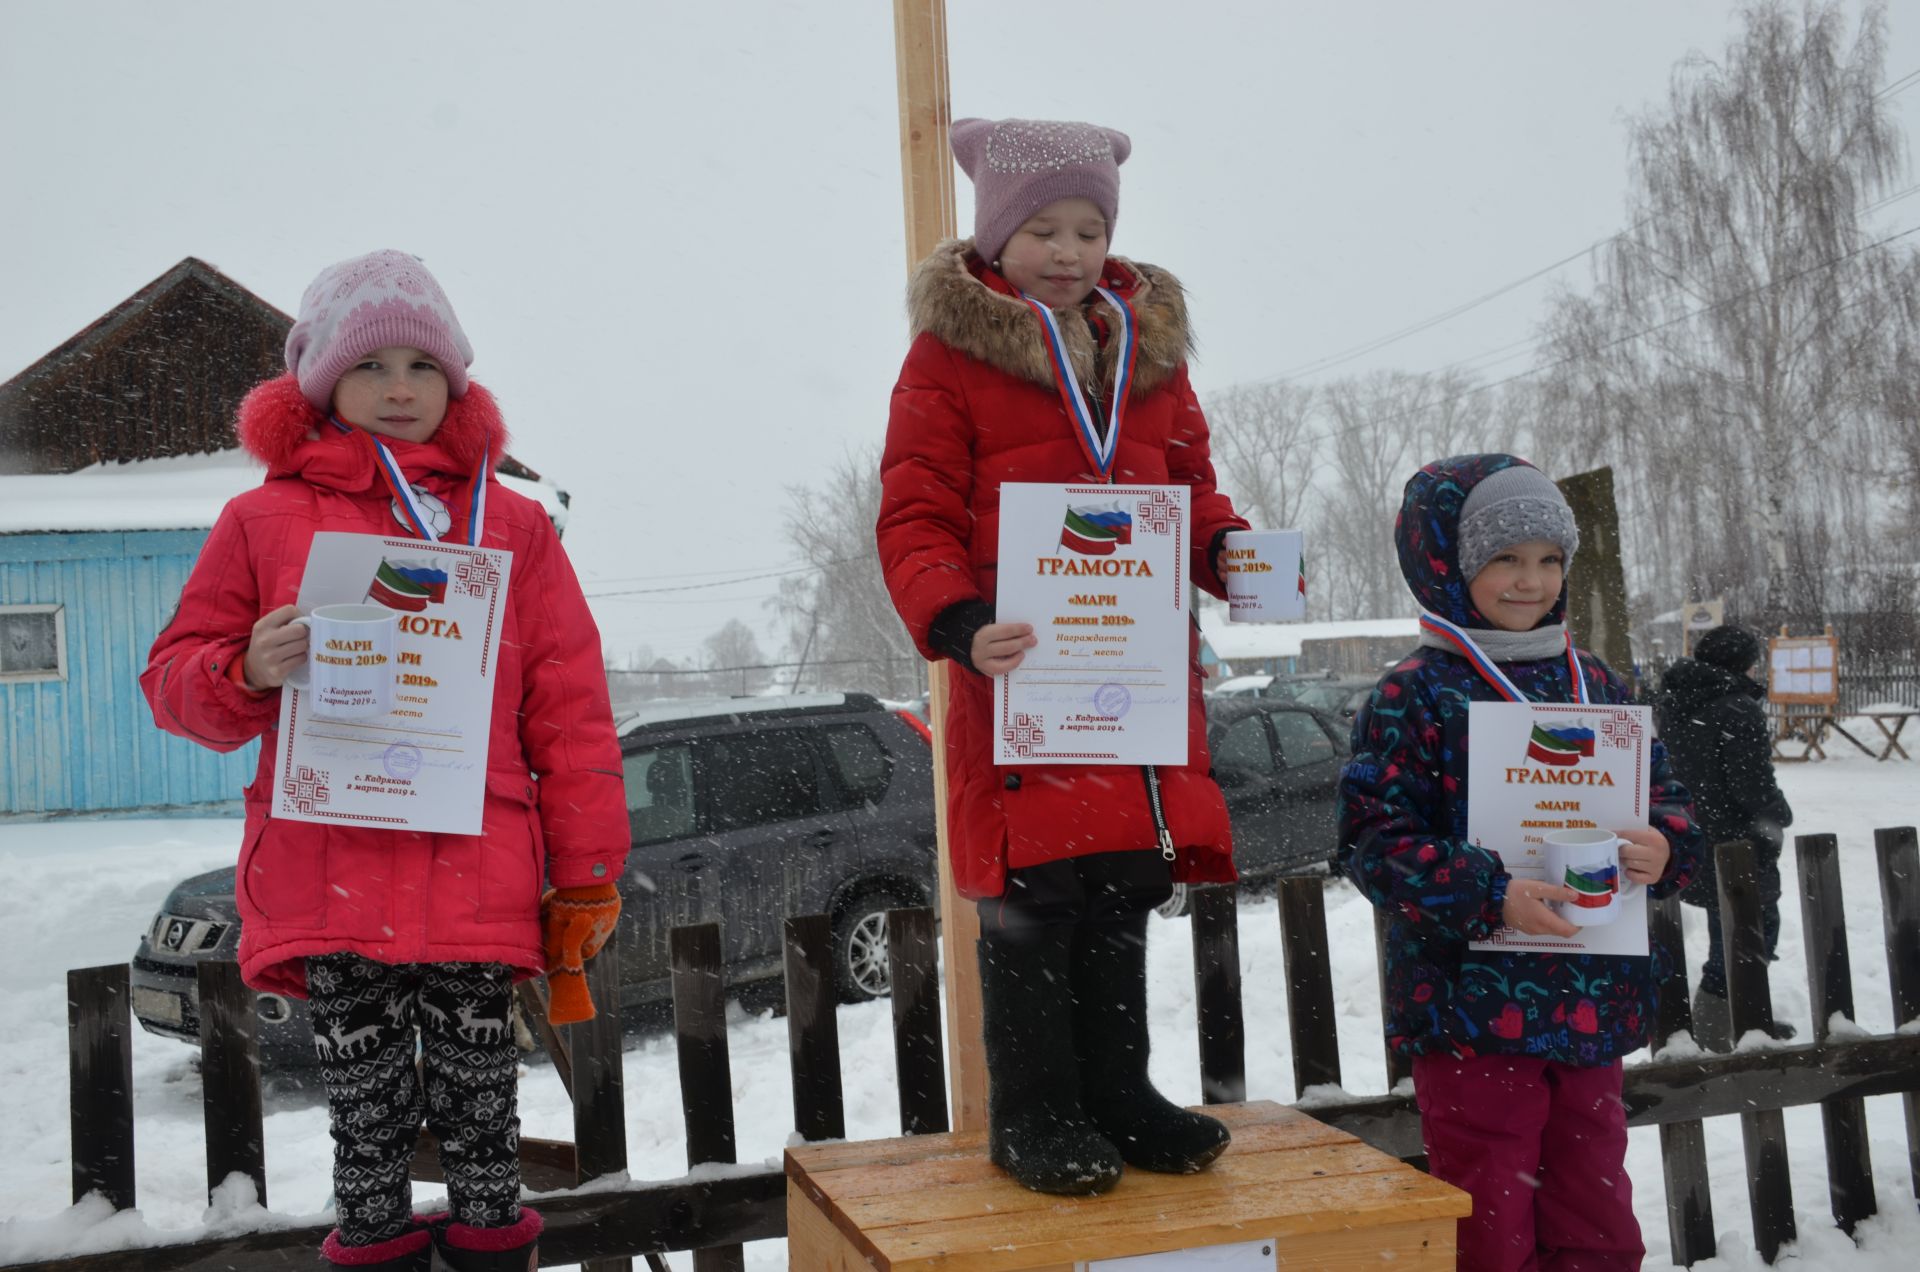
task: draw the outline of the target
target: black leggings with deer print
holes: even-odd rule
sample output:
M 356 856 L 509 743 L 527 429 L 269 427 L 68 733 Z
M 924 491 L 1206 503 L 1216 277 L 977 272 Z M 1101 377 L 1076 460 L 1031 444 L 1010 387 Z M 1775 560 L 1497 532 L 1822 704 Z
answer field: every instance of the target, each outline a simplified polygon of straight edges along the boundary
M 512 971 L 500 964 L 464 963 L 388 965 L 346 952 L 308 958 L 309 1011 L 330 1107 L 338 1226 L 344 1245 L 369 1245 L 398 1236 L 410 1227 L 410 1165 L 423 1117 L 438 1143 L 453 1221 L 479 1227 L 502 1227 L 518 1222 L 520 1188 L 516 1076 L 518 1056 L 509 1019 Z M 416 1028 L 423 1062 L 416 1069 Z

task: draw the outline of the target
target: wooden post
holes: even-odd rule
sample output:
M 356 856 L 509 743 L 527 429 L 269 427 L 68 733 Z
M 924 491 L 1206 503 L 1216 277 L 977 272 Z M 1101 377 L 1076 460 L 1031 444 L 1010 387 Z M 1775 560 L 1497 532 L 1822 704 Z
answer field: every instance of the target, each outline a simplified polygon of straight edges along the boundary
M 1336 1013 L 1326 924 L 1323 880 L 1312 876 L 1294 876 L 1281 879 L 1278 912 L 1281 927 L 1296 1099 L 1313 1085 L 1341 1085 Z
M 710 1163 L 736 1164 L 737 1156 L 725 1008 L 725 990 L 721 930 L 716 922 L 674 928 L 669 935 L 673 1002 L 682 1104 L 687 1133 L 687 1154 L 689 1169 Z M 739 1272 L 745 1266 L 742 1246 L 733 1244 L 693 1251 L 693 1272 Z
M 1671 1253 L 1674 1262 L 1687 1267 L 1717 1254 L 1703 1123 L 1699 1118 L 1660 1124 L 1659 1130 Z M 1654 1047 L 1657 1052 L 1675 1033 L 1692 1031 L 1684 950 L 1683 929 L 1679 897 L 1671 896 L 1649 903 L 1651 941 L 1670 952 L 1668 977 L 1658 986 Z
M 1237 929 L 1237 890 L 1234 884 L 1191 886 L 1191 938 L 1193 950 L 1199 1053 L 1203 1100 L 1206 1104 L 1239 1103 L 1246 1099 L 1245 1036 Z
M 196 967 L 200 1028 L 207 1181 L 209 1196 L 233 1173 L 246 1174 L 254 1183 L 258 1204 L 267 1206 L 264 1166 L 263 1112 L 256 1028 L 257 997 L 243 982 L 237 962 L 201 961 Z
M 1813 1041 L 1818 1044 L 1829 1041 L 1833 1015 L 1855 1019 L 1837 840 L 1832 834 L 1797 835 L 1796 842 L 1812 1016 Z M 1864 1101 L 1858 1096 L 1823 1100 L 1821 1110 L 1826 1149 L 1831 1209 L 1837 1224 L 1851 1236 L 1859 1221 L 1876 1213 Z
M 1755 852 L 1752 845 L 1742 839 L 1716 845 L 1717 874 L 1733 1039 L 1736 1043 L 1750 1030 L 1772 1031 L 1773 1022 Z M 1765 1262 L 1773 1264 L 1781 1247 L 1797 1239 L 1783 1113 L 1778 1107 L 1741 1114 L 1755 1248 Z
M 1920 844 L 1913 826 L 1875 829 L 1875 840 L 1883 902 L 1883 920 L 1895 1030 L 1920 1019 Z M 1913 1192 L 1920 1199 L 1920 1091 L 1907 1091 L 1903 1098 L 1909 1146 L 1909 1163 Z
M 826 915 L 792 916 L 785 921 L 784 958 L 791 1076 L 797 1133 L 809 1141 L 845 1139 L 845 1126 L 830 921 Z
M 893 0 L 907 265 L 909 272 L 955 231 L 953 162 L 949 139 L 951 116 L 947 73 L 945 0 Z M 929 667 L 929 705 L 934 759 L 941 943 L 945 962 L 950 1099 L 956 1131 L 986 1129 L 986 1071 L 980 1026 L 981 1000 L 975 947 L 979 933 L 977 911 L 953 889 L 948 825 L 945 726 L 948 668 L 943 661 Z
M 1576 645 L 1595 653 L 1623 676 L 1630 674 L 1633 666 L 1620 533 L 1613 472 L 1608 466 L 1585 473 L 1571 475 L 1558 483 L 1575 516 L 1582 543 L 1568 579 L 1569 621 Z
M 889 966 L 899 1105 L 902 1135 L 942 1133 L 950 1129 L 939 1042 L 939 989 L 934 953 L 933 913 L 925 908 L 891 910 L 888 915 Z
M 72 1198 L 75 1203 L 97 1190 L 119 1211 L 136 1206 L 128 964 L 124 963 L 68 971 L 71 1167 Z
M 622 1049 L 622 1012 L 619 955 L 620 932 L 617 926 L 614 934 L 585 966 L 585 979 L 597 1012 L 591 1020 L 567 1026 L 568 1041 L 578 1184 L 627 1170 L 628 1162 L 626 1146 Z M 583 1260 L 580 1272 L 631 1272 L 633 1264 L 628 1256 Z

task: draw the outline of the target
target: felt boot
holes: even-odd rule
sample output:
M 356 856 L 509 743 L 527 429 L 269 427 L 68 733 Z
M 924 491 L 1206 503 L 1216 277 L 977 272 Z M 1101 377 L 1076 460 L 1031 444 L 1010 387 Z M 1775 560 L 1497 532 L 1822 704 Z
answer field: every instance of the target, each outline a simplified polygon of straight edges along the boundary
M 1732 1046 L 1730 1004 L 1724 992 L 1715 994 L 1703 986 L 1696 990 L 1692 1003 L 1693 1035 L 1696 1044 L 1704 1050 L 1723 1052 L 1730 1051 Z
M 503 1228 L 479 1228 L 459 1223 L 449 1223 L 434 1228 L 434 1269 L 449 1272 L 533 1272 L 538 1266 L 537 1239 L 544 1225 L 539 1213 L 523 1206 L 518 1222 Z
M 431 1252 L 428 1228 L 417 1221 L 416 1226 L 388 1240 L 365 1246 L 349 1246 L 342 1243 L 340 1230 L 336 1228 L 323 1241 L 322 1254 L 330 1268 L 349 1268 L 361 1272 L 429 1272 Z
M 1119 1179 L 1123 1160 L 1113 1144 L 1101 1135 L 1082 1110 L 1069 1007 L 1070 928 L 1066 925 L 1046 925 L 1017 932 L 999 931 L 983 936 L 979 942 L 985 1055 L 989 1080 L 989 1151 L 991 1160 L 1029 1190 L 1052 1194 L 1089 1195 L 1109 1190 Z
M 1164 1173 L 1194 1173 L 1206 1167 L 1224 1151 L 1231 1139 L 1227 1127 L 1217 1120 L 1189 1112 L 1163 1098 L 1148 1077 L 1149 1044 L 1146 999 L 1145 946 L 1146 914 L 1125 919 L 1081 924 L 1074 933 L 1072 975 L 1074 1032 L 1080 1060 L 1082 1099 L 1089 1116 L 1129 1165 Z

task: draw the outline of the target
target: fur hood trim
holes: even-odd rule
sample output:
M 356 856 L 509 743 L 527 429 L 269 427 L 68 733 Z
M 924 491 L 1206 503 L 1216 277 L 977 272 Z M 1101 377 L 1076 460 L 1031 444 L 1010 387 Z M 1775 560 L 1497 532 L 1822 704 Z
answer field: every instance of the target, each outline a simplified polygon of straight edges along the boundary
M 323 438 L 328 416 L 307 402 L 293 373 L 261 383 L 248 394 L 239 407 L 235 428 L 244 448 L 274 473 L 297 471 L 304 466 L 297 452 Z M 498 465 L 508 443 L 508 434 L 496 402 L 485 388 L 471 381 L 464 396 L 449 399 L 445 418 L 428 443 L 446 454 L 458 476 L 468 476 L 486 448 L 491 447 L 490 471 Z
M 912 334 L 931 333 L 948 346 L 1018 378 L 1052 389 L 1055 383 L 1040 321 L 1024 301 L 989 287 L 973 272 L 978 259 L 971 240 L 945 240 L 914 270 L 908 294 Z M 1144 396 L 1168 380 L 1194 351 L 1182 286 L 1172 274 L 1150 265 L 1109 256 L 1105 271 L 1109 279 L 1118 274 L 1131 282 L 1117 289 L 1133 307 L 1139 328 L 1133 392 Z M 1111 343 L 1103 351 L 1078 307 L 1055 311 L 1076 373 L 1086 382 L 1097 368 L 1100 386 L 1110 388 L 1115 369 Z

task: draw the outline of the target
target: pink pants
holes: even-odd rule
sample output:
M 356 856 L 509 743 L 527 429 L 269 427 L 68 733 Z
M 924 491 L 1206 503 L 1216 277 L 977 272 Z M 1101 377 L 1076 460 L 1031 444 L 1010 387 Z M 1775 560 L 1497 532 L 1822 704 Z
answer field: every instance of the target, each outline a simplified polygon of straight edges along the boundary
M 1607 1272 L 1640 1269 L 1644 1252 L 1625 1166 L 1626 1134 L 1621 1065 L 1583 1067 L 1532 1058 L 1420 1056 L 1413 1061 L 1413 1076 L 1431 1174 L 1471 1193 L 1473 1215 L 1458 1222 L 1459 1268 L 1463 1272 Z

